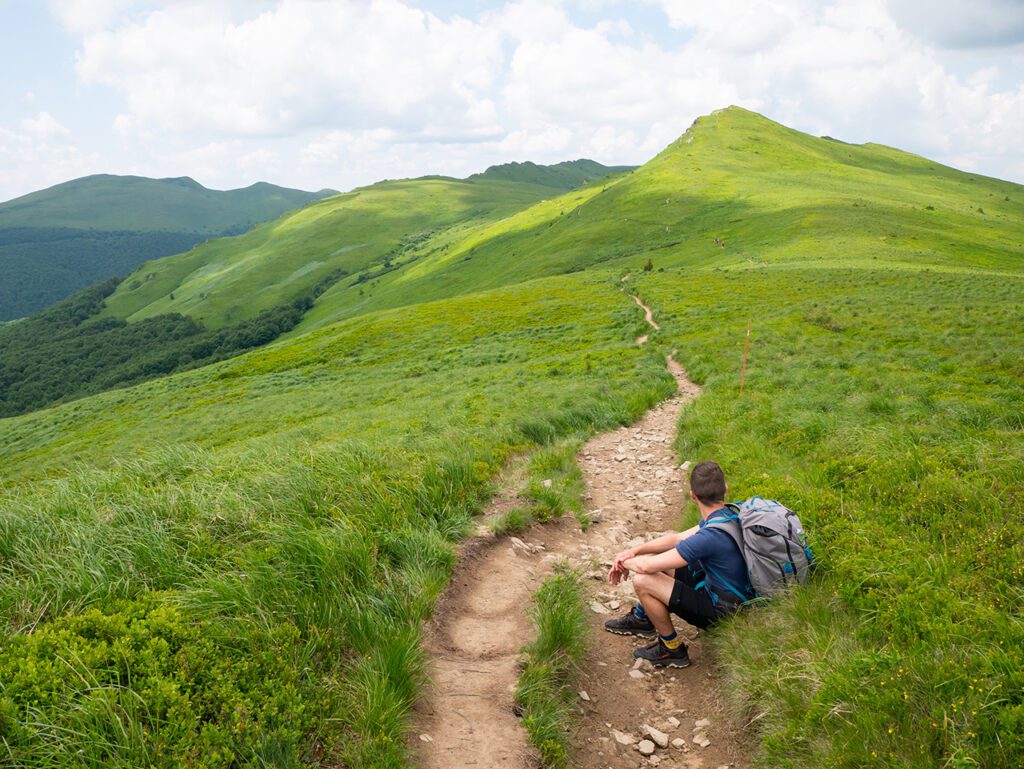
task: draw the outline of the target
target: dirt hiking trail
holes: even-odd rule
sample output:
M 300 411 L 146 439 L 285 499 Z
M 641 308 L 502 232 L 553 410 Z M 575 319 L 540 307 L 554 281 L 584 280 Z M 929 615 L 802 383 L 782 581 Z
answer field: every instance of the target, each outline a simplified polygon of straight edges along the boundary
M 586 508 L 595 523 L 584 533 L 570 516 L 548 525 L 536 525 L 517 537 L 498 537 L 482 533 L 461 546 L 459 566 L 423 637 L 431 681 L 417 707 L 412 740 L 422 769 L 534 769 L 541 765 L 513 708 L 513 693 L 518 677 L 519 651 L 534 635 L 527 611 L 533 594 L 558 561 L 567 561 L 587 574 L 591 642 L 579 676 L 581 717 L 575 739 L 576 765 L 583 769 L 613 769 L 657 766 L 663 769 L 740 769 L 749 765 L 745 740 L 726 719 L 718 694 L 714 667 L 705 654 L 699 631 L 674 617 L 677 630 L 685 637 L 693 663 L 689 668 L 664 670 L 634 665 L 633 648 L 651 641 L 605 633 L 603 622 L 628 610 L 635 603 L 631 580 L 613 588 L 605 577 L 615 553 L 678 526 L 688 475 L 676 462 L 672 446 L 679 413 L 700 391 L 672 358 L 666 362 L 679 387 L 677 395 L 647 412 L 636 424 L 594 437 L 583 446 L 577 458 L 585 477 Z M 513 481 L 490 505 L 486 515 L 498 514 L 516 503 Z M 641 755 L 638 742 L 650 739 L 648 727 L 652 727 L 657 745 L 652 756 Z M 653 325 L 650 310 L 634 297 Z

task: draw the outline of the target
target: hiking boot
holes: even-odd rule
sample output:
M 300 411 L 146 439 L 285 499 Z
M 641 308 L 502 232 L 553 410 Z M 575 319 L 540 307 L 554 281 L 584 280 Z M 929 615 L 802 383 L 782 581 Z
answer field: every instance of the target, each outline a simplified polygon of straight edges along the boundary
M 605 622 L 605 629 L 610 632 L 622 635 L 634 635 L 644 637 L 654 637 L 657 633 L 650 619 L 646 617 L 640 619 L 631 611 L 624 616 L 617 619 L 609 620 Z
M 647 660 L 655 666 L 684 668 L 690 665 L 686 644 L 681 644 L 676 650 L 669 649 L 660 638 L 654 643 L 646 647 L 634 649 L 634 657 Z

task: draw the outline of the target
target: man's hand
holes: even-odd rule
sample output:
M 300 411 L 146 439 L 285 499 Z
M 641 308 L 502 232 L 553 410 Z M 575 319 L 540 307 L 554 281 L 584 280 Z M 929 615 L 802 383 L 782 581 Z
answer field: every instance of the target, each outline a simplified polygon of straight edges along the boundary
M 614 557 L 612 566 L 609 571 L 608 576 L 609 582 L 613 585 L 617 585 L 628 575 L 629 571 L 623 565 L 625 561 L 635 557 L 634 549 L 630 548 L 619 553 Z

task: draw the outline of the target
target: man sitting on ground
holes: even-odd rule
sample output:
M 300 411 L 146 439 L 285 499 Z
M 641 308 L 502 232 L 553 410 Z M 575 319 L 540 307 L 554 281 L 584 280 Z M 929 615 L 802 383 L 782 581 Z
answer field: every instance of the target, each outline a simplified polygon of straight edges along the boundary
M 735 515 L 724 504 L 727 487 L 721 466 L 707 460 L 694 466 L 690 479 L 690 498 L 696 503 L 701 515 L 699 524 L 684 532 L 668 534 L 617 554 L 608 575 L 609 581 L 615 586 L 633 572 L 633 586 L 640 603 L 623 617 L 606 622 L 605 627 L 609 632 L 659 638 L 652 645 L 636 649 L 633 654 L 658 666 L 685 667 L 690 664 L 686 645 L 675 630 L 669 613 L 674 613 L 697 628 L 707 628 L 720 619 L 734 612 L 742 602 L 753 597 L 745 562 L 733 538 L 725 530 L 707 525 L 717 519 Z

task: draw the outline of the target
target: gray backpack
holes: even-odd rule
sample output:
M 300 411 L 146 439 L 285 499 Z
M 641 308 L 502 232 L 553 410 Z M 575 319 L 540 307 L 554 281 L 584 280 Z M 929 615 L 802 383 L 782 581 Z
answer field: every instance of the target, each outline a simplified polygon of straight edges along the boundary
M 750 582 L 758 597 L 769 597 L 788 587 L 805 582 L 813 563 L 813 557 L 805 537 L 802 525 L 796 514 L 777 502 L 756 496 L 737 504 L 727 503 L 731 516 L 711 519 L 707 525 L 725 530 L 736 543 L 746 563 Z

